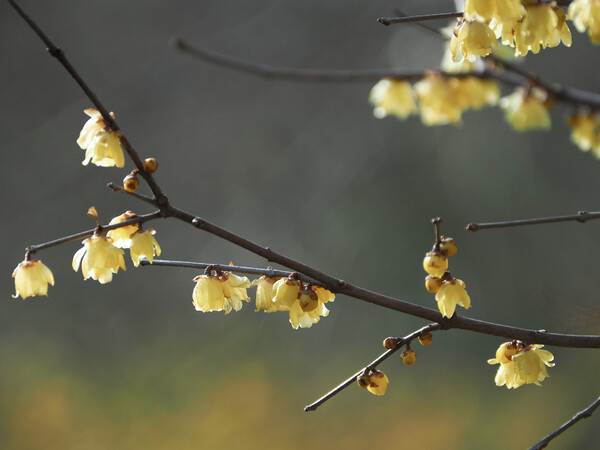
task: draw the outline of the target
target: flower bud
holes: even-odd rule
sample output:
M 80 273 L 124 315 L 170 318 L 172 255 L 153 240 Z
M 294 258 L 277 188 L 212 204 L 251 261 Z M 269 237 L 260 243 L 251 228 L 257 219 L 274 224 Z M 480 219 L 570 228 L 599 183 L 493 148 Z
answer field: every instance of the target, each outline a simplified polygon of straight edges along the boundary
M 423 267 L 426 272 L 430 275 L 434 277 L 442 277 L 446 271 L 448 267 L 448 261 L 446 256 L 440 252 L 433 251 L 435 252 L 428 252 L 425 257 L 423 261 Z
M 146 158 L 143 163 L 143 167 L 144 171 L 150 174 L 154 173 L 156 171 L 158 167 L 158 163 L 156 159 L 154 158 Z
M 360 388 L 367 388 L 370 384 L 370 377 L 367 375 L 361 375 L 357 377 L 357 383 Z
M 410 349 L 406 349 L 401 355 L 401 358 L 404 364 L 408 366 L 413 364 L 416 360 L 417 356 L 417 354 L 414 350 Z
M 389 349 L 395 349 L 398 344 L 398 339 L 393 337 L 387 337 L 383 342 L 383 344 L 384 348 Z
M 425 278 L 425 286 L 427 290 L 431 293 L 435 293 L 439 291 L 443 285 L 443 281 L 440 278 L 429 275 Z
M 457 245 L 454 239 L 449 237 L 442 237 L 440 245 L 440 249 L 442 253 L 449 257 L 455 255 L 457 252 Z
M 430 345 L 432 343 L 433 337 L 432 333 L 426 333 L 424 334 L 419 336 L 418 339 L 421 345 L 426 346 Z
M 128 174 L 123 180 L 123 185 L 125 190 L 129 192 L 133 192 L 136 191 L 139 186 L 139 181 L 135 175 L 131 174 Z

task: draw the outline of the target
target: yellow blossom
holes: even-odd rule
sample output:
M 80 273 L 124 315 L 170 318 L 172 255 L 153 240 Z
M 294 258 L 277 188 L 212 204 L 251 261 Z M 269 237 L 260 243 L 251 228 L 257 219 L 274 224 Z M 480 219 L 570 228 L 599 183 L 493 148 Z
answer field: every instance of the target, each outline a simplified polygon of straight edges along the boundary
M 251 301 L 247 294 L 247 289 L 250 285 L 250 280 L 246 277 L 241 277 L 229 272 L 223 272 L 219 278 L 225 299 L 224 309 L 226 314 L 232 310 L 239 311 L 242 307 L 242 301 Z
M 193 279 L 196 283 L 192 296 L 194 305 L 197 311 L 207 312 L 214 311 L 225 311 L 225 315 L 233 310 L 238 311 L 242 308 L 242 301 L 248 301 L 250 300 L 245 289 L 250 286 L 250 282 L 247 277 L 241 277 L 229 272 L 223 272 L 216 276 L 206 274 L 198 276 Z
M 579 32 L 585 32 L 587 29 L 591 41 L 596 44 L 600 44 L 600 0 L 574 0 L 569 6 L 568 15 Z
M 450 41 L 450 49 L 454 62 L 460 62 L 464 59 L 470 61 L 474 61 L 479 57 L 488 56 L 492 51 L 492 47 L 497 46 L 496 37 L 494 33 L 488 25 L 477 21 L 463 21 L 458 22 Z
M 101 235 L 95 235 L 83 241 L 84 246 L 74 254 L 72 265 L 73 269 L 77 272 L 81 263 L 82 273 L 85 279 L 91 278 L 98 281 L 102 284 L 112 281 L 113 273 L 117 273 L 119 268 L 126 270 L 125 262 L 123 257 L 124 251 L 114 246 L 112 240 L 108 237 Z
M 276 280 L 266 276 L 262 276 L 258 279 L 252 281 L 250 287 L 257 287 L 256 296 L 256 311 L 262 310 L 268 313 L 279 311 L 278 305 L 274 301 L 274 294 L 273 287 Z
M 114 229 L 107 232 L 107 236 L 113 240 L 113 245 L 119 248 L 129 248 L 132 242 L 131 238 L 140 228 L 140 224 L 133 224 Z M 114 225 L 137 217 L 137 215 L 130 211 L 128 211 L 112 219 L 109 223 L 109 225 Z
M 455 62 L 453 59 L 452 53 L 449 45 L 447 45 L 443 56 L 440 65 L 441 70 L 447 73 L 460 73 L 473 71 L 475 67 L 475 63 L 466 59 L 463 59 L 459 62 Z
M 14 270 L 12 276 L 15 280 L 15 294 L 13 298 L 20 296 L 23 299 L 33 296 L 47 296 L 48 288 L 48 284 L 54 286 L 54 278 L 50 269 L 39 260 L 23 260 Z
M 491 28 L 495 31 L 496 36 L 502 37 L 503 42 L 512 40 L 512 31 L 514 27 L 524 14 L 525 10 L 520 0 L 465 0 L 464 8 L 465 12 L 464 16 L 468 20 L 477 20 L 481 22 L 489 24 Z
M 500 92 L 496 83 L 491 80 L 486 80 L 475 77 L 464 77 L 458 79 L 459 87 L 457 96 L 458 100 L 462 103 L 465 108 L 480 109 L 485 106 L 493 106 L 498 103 L 500 96 Z
M 435 298 L 438 304 L 439 310 L 443 317 L 447 317 L 449 318 L 453 316 L 457 305 L 464 307 L 465 309 L 469 309 L 471 305 L 470 298 L 465 288 L 465 283 L 462 281 L 457 279 L 453 279 L 445 282 L 440 290 L 436 294 Z
M 517 89 L 514 93 L 501 99 L 499 104 L 506 114 L 506 118 L 512 125 L 517 130 L 521 131 L 539 128 L 544 129 L 550 128 L 551 122 L 549 114 L 543 98 L 543 94 L 536 90 L 528 92 L 522 89 Z
M 595 152 L 600 152 L 600 134 L 598 130 L 599 126 L 597 115 L 576 113 L 569 117 L 568 122 L 571 128 L 571 139 L 581 150 L 588 151 L 593 148 Z
M 462 113 L 465 108 L 461 101 L 456 98 L 460 91 L 460 83 L 456 77 L 445 77 L 435 74 L 430 74 L 414 85 L 415 92 L 418 98 L 421 117 L 422 122 L 426 125 L 442 125 L 452 123 L 458 123 L 461 121 Z
M 135 267 L 138 267 L 141 259 L 146 258 L 151 263 L 153 263 L 154 255 L 160 256 L 161 252 L 161 248 L 154 237 L 155 230 L 152 229 L 148 230 L 140 230 L 133 234 L 131 241 L 130 251 L 130 255 Z
M 388 377 L 381 371 L 375 370 L 370 374 L 369 379 L 369 384 L 366 389 L 372 394 L 380 396 L 385 394 L 389 381 Z
M 309 328 L 315 323 L 319 322 L 320 318 L 328 315 L 329 311 L 324 304 L 328 302 L 333 301 L 335 297 L 333 293 L 321 287 L 301 284 L 298 280 L 292 280 L 288 279 L 279 279 L 273 286 L 274 296 L 273 298 L 280 311 L 289 311 L 289 321 L 294 329 L 303 328 Z
M 551 352 L 541 349 L 544 345 L 531 345 L 525 346 L 518 341 L 502 343 L 496 353 L 496 358 L 488 360 L 488 364 L 500 364 L 495 377 L 495 384 L 498 386 L 506 385 L 507 389 L 514 389 L 526 384 L 535 384 L 539 385 L 548 376 L 546 366 L 551 367 L 555 365 L 551 362 L 554 358 Z
M 120 140 L 117 133 L 111 131 L 106 128 L 104 120 L 98 111 L 93 109 L 83 110 L 90 118 L 84 125 L 77 140 L 78 145 L 86 151 L 84 161 L 81 163 L 86 166 L 90 161 L 97 166 L 108 167 L 116 166 L 119 167 L 124 167 L 124 155 L 120 144 Z
M 513 35 L 514 41 L 508 43 L 515 46 L 515 54 L 518 56 L 525 56 L 530 50 L 535 54 L 539 53 L 540 48 L 555 47 L 559 45 L 562 41 L 565 46 L 569 47 L 572 43 L 572 39 L 570 31 L 566 23 L 566 15 L 562 9 L 550 3 L 538 3 L 537 0 L 528 0 L 526 6 L 526 13 L 521 21 L 516 24 Z
M 369 98 L 370 103 L 374 106 L 374 115 L 378 118 L 383 118 L 389 115 L 394 115 L 399 118 L 404 119 L 417 112 L 417 108 L 415 99 L 415 95 L 409 83 L 405 81 L 386 78 L 379 81 L 371 90 Z

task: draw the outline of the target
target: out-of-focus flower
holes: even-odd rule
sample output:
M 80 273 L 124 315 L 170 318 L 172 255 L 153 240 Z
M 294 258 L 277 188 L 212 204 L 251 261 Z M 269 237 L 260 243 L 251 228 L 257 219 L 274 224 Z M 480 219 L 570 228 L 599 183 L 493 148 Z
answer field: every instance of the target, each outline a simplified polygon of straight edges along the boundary
M 335 295 L 326 289 L 318 286 L 305 285 L 297 280 L 287 278 L 278 280 L 273 286 L 274 297 L 274 301 L 278 306 L 279 310 L 285 311 L 289 311 L 289 319 L 291 324 L 294 329 L 303 328 L 310 328 L 314 323 L 318 323 L 320 318 L 328 315 L 329 311 L 324 304 L 334 300 Z
M 545 95 L 539 90 L 532 90 L 526 91 L 523 89 L 517 89 L 514 93 L 502 98 L 499 104 L 506 114 L 506 118 L 516 130 L 522 131 L 540 128 L 545 129 L 550 128 L 551 124 L 550 116 L 545 103 Z
M 559 7 L 550 3 L 540 2 L 536 0 L 528 0 L 525 3 L 526 12 L 522 20 L 517 23 L 514 28 L 514 41 L 510 45 L 515 45 L 515 54 L 518 56 L 525 56 L 530 50 L 535 54 L 539 53 L 540 48 L 553 47 L 558 46 L 561 42 L 568 47 L 572 44 L 572 39 L 570 31 L 566 22 L 566 15 L 563 10 Z
M 598 117 L 593 114 L 587 114 L 575 113 L 569 117 L 568 122 L 571 128 L 571 139 L 581 150 L 588 151 L 593 148 L 595 153 L 600 157 L 600 134 L 598 130 L 599 126 Z
M 257 287 L 256 296 L 256 311 L 262 310 L 268 313 L 279 311 L 279 308 L 277 304 L 274 300 L 274 292 L 273 287 L 276 280 L 266 276 L 261 276 L 260 278 L 252 281 L 250 287 Z
M 154 237 L 155 231 L 154 229 L 144 230 L 140 230 L 134 233 L 132 239 L 131 239 L 130 254 L 132 261 L 135 267 L 138 267 L 141 259 L 145 258 L 152 264 L 155 255 L 160 256 L 161 252 L 161 248 Z
M 366 385 L 368 391 L 373 394 L 379 396 L 385 394 L 389 381 L 388 377 L 382 372 L 377 370 L 371 372 L 369 379 L 369 383 L 367 387 Z
M 453 279 L 445 282 L 441 288 L 436 294 L 435 298 L 438 304 L 439 310 L 443 317 L 447 317 L 449 318 L 453 316 L 457 305 L 464 307 L 465 309 L 469 309 L 471 305 L 470 298 L 465 288 L 465 283 L 461 280 L 457 279 Z
M 225 315 L 233 310 L 238 311 L 242 308 L 242 301 L 249 301 L 250 299 L 247 295 L 246 288 L 250 286 L 250 282 L 247 277 L 241 277 L 229 272 L 222 272 L 215 276 L 208 274 L 198 276 L 193 279 L 196 283 L 192 296 L 194 305 L 197 311 L 207 312 L 214 311 L 225 311 Z
M 579 32 L 585 32 L 587 29 L 591 41 L 596 44 L 600 44 L 600 0 L 574 0 L 569 6 L 568 15 Z
M 452 123 L 459 123 L 462 117 L 462 113 L 465 108 L 461 101 L 456 97 L 460 92 L 460 83 L 458 79 L 454 77 L 446 77 L 436 74 L 428 74 L 420 81 L 414 85 L 414 89 L 419 101 L 419 108 L 422 122 L 426 125 L 442 125 Z
M 480 109 L 486 106 L 492 106 L 498 103 L 500 96 L 500 92 L 496 82 L 490 80 L 486 80 L 475 77 L 464 77 L 458 79 L 459 83 L 457 98 L 462 103 L 465 108 Z
M 100 113 L 94 109 L 83 110 L 90 118 L 84 125 L 77 140 L 78 145 L 86 151 L 84 161 L 81 163 L 86 166 L 90 161 L 97 166 L 108 167 L 116 166 L 119 167 L 124 167 L 124 156 L 123 151 L 120 145 L 120 140 L 118 134 L 107 129 L 105 122 Z
M 488 364 L 501 364 L 495 376 L 495 384 L 498 386 L 506 385 L 507 389 L 514 389 L 526 384 L 534 384 L 539 385 L 548 375 L 546 367 L 551 367 L 555 365 L 551 362 L 554 358 L 551 352 L 541 349 L 544 345 L 524 345 L 517 341 L 502 343 L 496 353 L 496 358 L 488 360 Z
M 475 68 L 475 63 L 466 59 L 463 59 L 459 62 L 455 62 L 453 59 L 452 53 L 449 45 L 447 45 L 443 56 L 440 65 L 441 70 L 447 73 L 460 73 L 473 71 Z
M 54 278 L 52 273 L 48 267 L 43 264 L 41 260 L 23 260 L 14 270 L 12 276 L 15 280 L 15 294 L 13 298 L 21 296 L 22 300 L 32 296 L 47 296 L 48 288 L 48 284 L 54 286 Z
M 112 281 L 113 273 L 117 273 L 119 268 L 126 270 L 125 262 L 123 257 L 124 251 L 114 246 L 112 239 L 102 235 L 94 235 L 83 241 L 84 247 L 77 251 L 73 258 L 72 266 L 74 271 L 78 270 L 81 263 L 82 273 L 85 279 L 91 278 L 98 281 L 102 284 Z
M 133 224 L 114 229 L 107 232 L 107 236 L 112 239 L 114 245 L 119 248 L 129 248 L 132 242 L 131 238 L 140 228 L 140 224 Z M 130 211 L 128 211 L 112 219 L 109 223 L 109 225 L 114 225 L 137 217 L 137 215 Z
M 477 20 L 481 22 L 489 24 L 491 28 L 495 31 L 496 36 L 501 37 L 503 41 L 512 40 L 512 31 L 515 25 L 524 14 L 525 10 L 520 0 L 465 0 L 465 13 L 464 15 L 467 20 Z
M 394 115 L 401 119 L 405 119 L 410 115 L 416 113 L 418 109 L 416 103 L 415 95 L 411 86 L 407 81 L 386 78 L 379 81 L 371 90 L 369 98 L 370 103 L 374 106 L 374 115 L 378 118 L 383 118 L 389 115 Z
M 487 56 L 492 52 L 492 48 L 497 46 L 497 39 L 493 31 L 488 25 L 477 21 L 459 21 L 454 30 L 450 42 L 450 49 L 454 62 L 460 62 L 464 59 L 470 61 L 474 61 L 479 57 Z

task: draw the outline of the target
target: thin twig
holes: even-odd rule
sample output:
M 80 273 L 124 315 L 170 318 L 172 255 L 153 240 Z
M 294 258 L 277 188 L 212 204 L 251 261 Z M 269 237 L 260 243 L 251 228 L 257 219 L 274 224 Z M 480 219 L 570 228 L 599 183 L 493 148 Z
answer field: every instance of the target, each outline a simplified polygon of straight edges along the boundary
M 77 233 L 40 244 L 31 245 L 26 248 L 26 253 L 33 254 L 40 250 L 46 249 L 73 241 L 92 236 L 98 229 L 98 228 Z M 106 232 L 115 229 L 130 225 L 144 223 L 154 219 L 161 218 L 161 211 L 148 214 L 137 216 L 136 217 L 116 224 L 101 226 L 100 228 L 102 232 Z
M 305 412 L 314 411 L 322 404 L 342 391 L 349 386 L 356 382 L 356 378 L 362 374 L 367 369 L 375 369 L 380 363 L 384 361 L 401 348 L 415 339 L 424 334 L 443 329 L 438 323 L 434 323 L 425 326 L 399 340 L 395 348 L 388 350 L 381 355 L 368 365 L 344 381 L 339 385 L 313 403 L 304 408 Z
M 550 441 L 565 431 L 579 421 L 585 418 L 590 417 L 593 413 L 600 405 L 600 397 L 584 410 L 579 412 L 570 420 L 564 424 L 556 430 L 541 440 L 531 447 L 530 450 L 540 450 L 546 447 Z
M 600 218 L 600 212 L 591 212 L 581 211 L 575 215 L 556 216 L 528 219 L 522 219 L 510 221 L 493 222 L 485 223 L 470 223 L 466 226 L 466 230 L 475 232 L 480 230 L 498 228 L 521 226 L 573 221 L 584 223 L 591 220 Z
M 380 17 L 376 21 L 385 26 L 388 26 L 394 24 L 435 20 L 454 18 L 459 18 L 463 16 L 463 12 L 450 12 L 446 13 L 439 13 L 419 15 L 408 16 L 394 17 Z
M 117 185 L 112 182 L 107 183 L 107 187 L 115 192 L 123 193 L 124 194 L 129 195 L 137 199 L 145 202 L 154 206 L 158 206 L 156 200 L 152 198 L 135 192 L 131 192 L 125 189 L 121 186 Z

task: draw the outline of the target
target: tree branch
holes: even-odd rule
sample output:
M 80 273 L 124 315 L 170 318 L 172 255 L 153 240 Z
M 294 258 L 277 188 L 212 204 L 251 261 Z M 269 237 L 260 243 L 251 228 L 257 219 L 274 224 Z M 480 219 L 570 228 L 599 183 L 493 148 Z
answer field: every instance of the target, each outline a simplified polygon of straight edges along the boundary
M 446 13 L 441 13 L 418 15 L 409 16 L 393 17 L 380 17 L 376 21 L 385 26 L 388 26 L 392 24 L 398 24 L 403 23 L 445 19 L 454 18 L 458 18 L 463 16 L 463 12 L 450 12 Z
M 546 447 L 551 440 L 555 438 L 562 433 L 582 419 L 590 417 L 593 413 L 600 405 L 600 397 L 584 410 L 579 412 L 570 420 L 564 424 L 556 430 L 541 440 L 531 447 L 530 450 L 540 450 Z
M 466 226 L 466 230 L 475 232 L 480 230 L 496 228 L 513 227 L 517 226 L 534 225 L 550 223 L 573 221 L 584 223 L 591 220 L 600 218 L 600 212 L 591 212 L 581 211 L 575 215 L 555 216 L 541 218 L 525 219 L 520 219 L 511 221 L 507 221 L 483 223 L 470 223 Z

